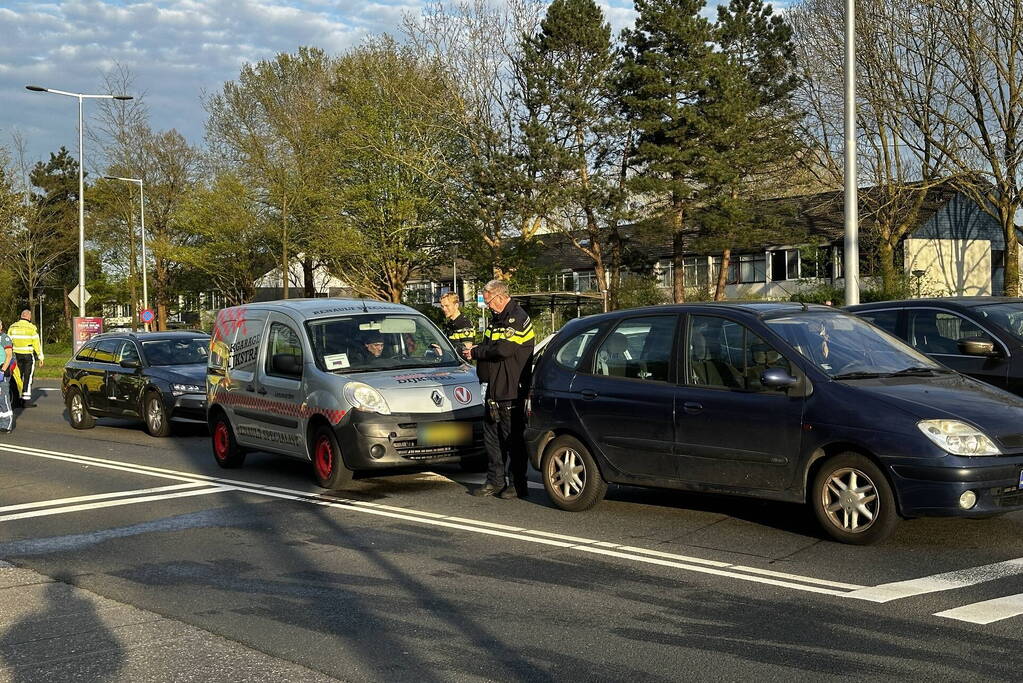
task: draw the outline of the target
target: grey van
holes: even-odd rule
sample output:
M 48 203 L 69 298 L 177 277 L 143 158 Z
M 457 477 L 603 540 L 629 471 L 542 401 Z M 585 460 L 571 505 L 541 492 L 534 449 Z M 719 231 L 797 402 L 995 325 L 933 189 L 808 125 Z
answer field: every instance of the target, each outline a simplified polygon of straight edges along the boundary
M 433 463 L 461 462 L 470 469 L 483 467 L 482 422 L 484 413 L 481 388 L 474 368 L 463 361 L 444 334 L 426 316 L 407 306 L 379 301 L 338 299 L 301 299 L 244 305 L 220 310 L 212 337 L 207 372 L 208 417 L 216 462 L 224 468 L 241 467 L 248 451 L 266 451 L 310 461 L 318 484 L 329 489 L 342 488 L 356 472 Z

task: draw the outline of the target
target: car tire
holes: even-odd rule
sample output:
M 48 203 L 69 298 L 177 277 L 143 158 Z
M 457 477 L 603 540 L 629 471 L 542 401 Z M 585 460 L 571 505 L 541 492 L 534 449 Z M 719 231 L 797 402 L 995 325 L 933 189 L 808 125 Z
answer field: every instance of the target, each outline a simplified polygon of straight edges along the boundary
M 607 485 L 594 459 L 585 445 L 572 436 L 564 435 L 556 438 L 546 447 L 541 463 L 541 473 L 544 486 L 551 501 L 558 507 L 567 511 L 582 511 L 591 508 L 603 499 L 607 489 Z
M 154 437 L 165 437 L 170 435 L 171 431 L 171 426 L 169 418 L 163 398 L 159 392 L 151 391 L 145 397 L 143 404 L 143 416 L 148 433 Z
M 82 393 L 79 388 L 73 387 L 68 390 L 65 400 L 69 418 L 72 428 L 82 430 L 89 429 L 95 426 L 95 419 L 89 411 Z
M 352 480 L 353 472 L 347 468 L 343 460 L 338 442 L 333 429 L 325 425 L 321 425 L 314 433 L 310 451 L 314 475 L 318 485 L 329 490 L 341 489 Z
M 483 473 L 488 471 L 489 467 L 489 459 L 485 454 L 465 457 L 460 460 L 460 468 L 463 472 L 470 473 Z
M 811 494 L 811 503 L 818 521 L 831 537 L 840 542 L 857 545 L 869 545 L 881 542 L 891 535 L 900 518 L 897 511 L 894 495 L 886 477 L 876 464 L 864 455 L 849 452 L 837 455 L 825 461 L 814 478 Z
M 214 419 L 211 430 L 211 435 L 213 451 L 216 462 L 221 467 L 227 469 L 240 468 L 244 463 L 246 452 L 238 444 L 229 421 L 225 414 L 221 413 Z

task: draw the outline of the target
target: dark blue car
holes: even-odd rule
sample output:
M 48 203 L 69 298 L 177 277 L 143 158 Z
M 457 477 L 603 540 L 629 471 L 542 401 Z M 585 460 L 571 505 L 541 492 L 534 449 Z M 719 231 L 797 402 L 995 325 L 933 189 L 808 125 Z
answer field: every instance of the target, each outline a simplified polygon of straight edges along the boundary
M 573 320 L 547 345 L 536 365 L 528 409 L 527 441 L 531 458 L 553 503 L 565 510 L 586 510 L 601 500 L 609 482 L 809 502 L 825 530 L 838 541 L 870 544 L 887 538 L 900 518 L 927 516 L 985 517 L 1023 508 L 1023 399 L 950 370 L 853 315 L 825 306 L 784 303 L 728 303 L 675 305 L 621 311 Z

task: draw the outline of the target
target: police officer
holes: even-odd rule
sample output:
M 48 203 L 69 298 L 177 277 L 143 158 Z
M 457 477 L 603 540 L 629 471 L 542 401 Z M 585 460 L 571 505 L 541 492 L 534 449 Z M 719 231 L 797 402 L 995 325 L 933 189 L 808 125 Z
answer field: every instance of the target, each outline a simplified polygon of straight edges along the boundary
M 439 303 L 445 317 L 443 325 L 444 332 L 452 342 L 457 350 L 461 351 L 464 346 L 471 346 L 476 340 L 475 330 L 472 324 L 460 311 L 458 296 L 451 291 L 441 296 Z
M 531 377 L 531 360 L 535 338 L 532 322 L 522 307 L 511 298 L 507 283 L 493 279 L 483 288 L 483 298 L 493 315 L 482 342 L 463 351 L 466 358 L 477 360 L 477 370 L 481 382 L 487 385 L 485 397 L 487 412 L 484 427 L 484 438 L 488 459 L 487 483 L 472 493 L 477 496 L 498 496 L 504 499 L 527 496 L 526 466 L 527 462 L 523 437 L 524 425 L 524 401 Z
M 32 318 L 31 310 L 26 309 L 21 312 L 20 320 L 9 326 L 8 333 L 12 340 L 15 357 L 21 373 L 22 385 L 22 398 L 30 408 L 36 404 L 30 403 L 32 396 L 32 383 L 34 372 L 34 366 L 36 359 L 40 368 L 44 363 L 44 356 L 38 332 L 35 325 L 31 322 Z

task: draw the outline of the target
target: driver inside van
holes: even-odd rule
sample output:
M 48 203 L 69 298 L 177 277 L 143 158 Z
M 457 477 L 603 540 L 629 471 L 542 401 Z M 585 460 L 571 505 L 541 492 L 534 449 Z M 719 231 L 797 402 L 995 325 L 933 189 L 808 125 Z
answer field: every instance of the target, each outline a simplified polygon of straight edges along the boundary
M 362 341 L 364 351 L 363 356 L 366 362 L 371 362 L 381 358 L 384 350 L 384 339 L 382 334 L 376 331 L 372 331 L 365 334 Z

